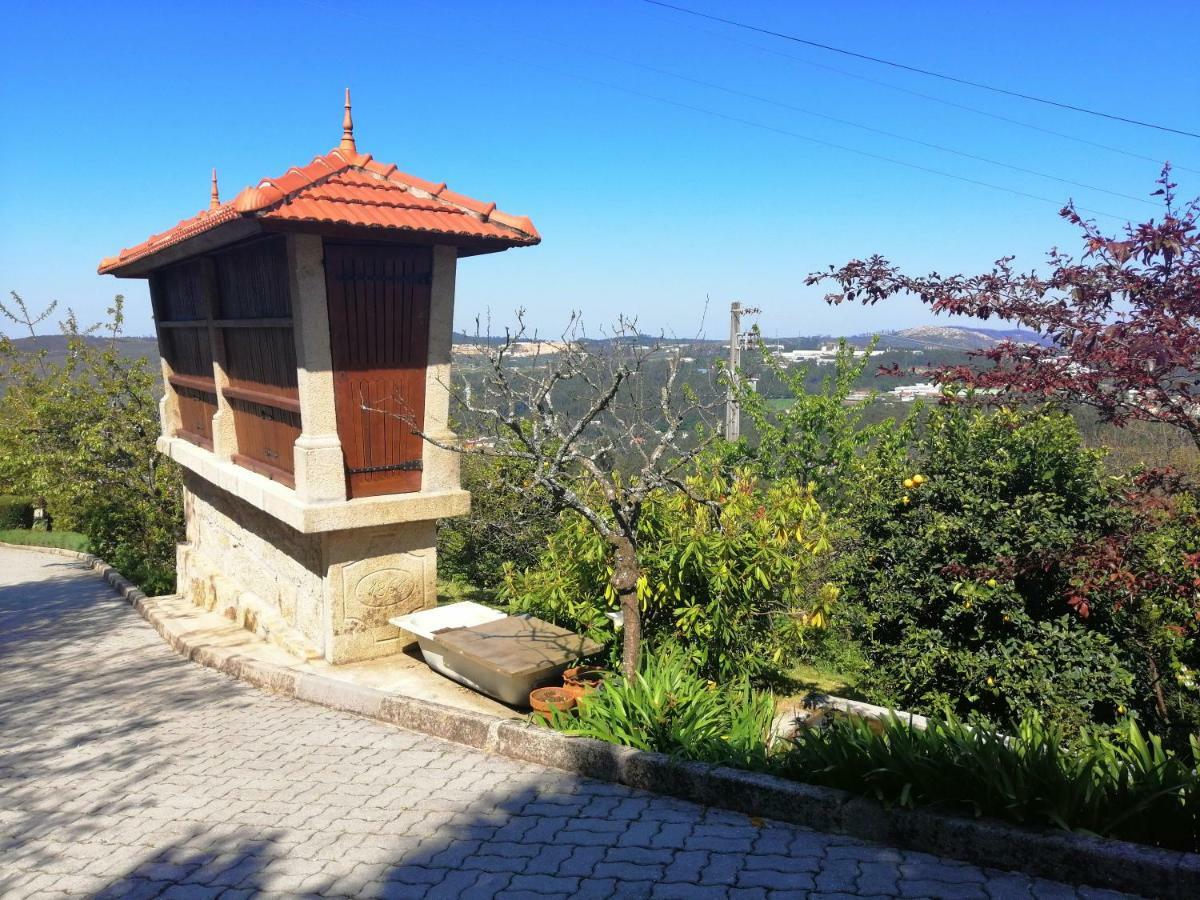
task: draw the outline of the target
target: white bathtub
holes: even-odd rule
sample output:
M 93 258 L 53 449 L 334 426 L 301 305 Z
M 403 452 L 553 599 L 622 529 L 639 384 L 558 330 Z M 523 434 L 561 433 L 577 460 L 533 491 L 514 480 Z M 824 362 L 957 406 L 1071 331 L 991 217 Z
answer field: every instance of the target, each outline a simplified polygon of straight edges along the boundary
M 507 614 L 470 601 L 462 601 L 389 619 L 389 623 L 416 636 L 425 661 L 432 669 L 481 693 L 495 696 L 494 685 L 481 685 L 463 673 L 447 664 L 443 647 L 436 637 L 438 632 L 454 628 L 468 627 L 506 618 Z M 476 677 L 480 677 L 479 673 L 472 672 Z
M 574 633 L 529 616 L 513 617 L 473 602 L 465 601 L 389 619 L 391 624 L 416 636 L 426 663 L 437 672 L 470 688 L 513 706 L 527 707 L 529 694 L 535 688 L 558 682 L 562 672 L 574 659 L 599 652 L 603 647 Z M 493 641 L 499 655 L 496 659 L 474 652 L 478 645 L 466 651 L 461 645 L 462 629 L 502 621 L 494 635 L 482 632 L 484 642 Z M 534 664 L 514 659 L 505 649 L 505 641 L 512 641 L 534 655 Z M 439 639 L 438 634 L 454 630 L 457 648 Z M 544 656 L 544 665 L 537 662 L 538 655 Z

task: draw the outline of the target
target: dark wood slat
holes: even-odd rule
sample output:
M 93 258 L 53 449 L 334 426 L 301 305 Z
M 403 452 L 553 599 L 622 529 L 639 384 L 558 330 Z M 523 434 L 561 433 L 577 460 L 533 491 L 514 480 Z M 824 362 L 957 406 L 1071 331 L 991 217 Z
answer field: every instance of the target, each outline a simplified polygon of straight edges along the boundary
M 165 320 L 156 322 L 157 327 L 164 329 L 185 329 L 189 328 L 198 329 L 203 329 L 208 327 L 208 321 L 201 319 L 199 320 L 177 320 L 179 321 Z

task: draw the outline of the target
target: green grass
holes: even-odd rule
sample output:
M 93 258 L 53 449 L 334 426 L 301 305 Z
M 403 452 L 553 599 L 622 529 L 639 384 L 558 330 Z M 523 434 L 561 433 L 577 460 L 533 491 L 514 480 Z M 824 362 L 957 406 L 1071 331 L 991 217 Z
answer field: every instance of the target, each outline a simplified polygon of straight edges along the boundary
M 51 547 L 83 552 L 88 552 L 89 548 L 88 538 L 83 534 L 67 531 L 54 531 L 48 532 L 23 529 L 0 530 L 0 542 L 19 545 Z
M 495 596 L 495 592 L 457 580 L 447 580 L 439 579 L 437 586 L 437 598 L 439 606 L 462 601 L 471 601 L 487 605 L 498 606 Z
M 812 693 L 821 693 L 854 700 L 865 699 L 857 688 L 854 676 L 848 675 L 807 663 L 801 663 L 788 670 L 774 687 L 780 706 L 801 701 Z

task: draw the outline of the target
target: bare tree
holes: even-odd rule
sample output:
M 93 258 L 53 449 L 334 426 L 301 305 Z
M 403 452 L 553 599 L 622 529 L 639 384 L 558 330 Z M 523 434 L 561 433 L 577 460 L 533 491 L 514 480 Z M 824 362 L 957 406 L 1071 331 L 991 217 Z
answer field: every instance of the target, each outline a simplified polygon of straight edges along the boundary
M 520 309 L 515 329 L 507 329 L 503 339 L 477 338 L 479 369 L 468 372 L 449 388 L 465 433 L 453 444 L 413 428 L 434 445 L 454 451 L 520 461 L 529 472 L 530 486 L 543 490 L 554 512 L 574 511 L 588 522 L 611 547 L 611 586 L 621 603 L 623 643 L 622 666 L 626 675 L 636 672 L 640 653 L 641 627 L 639 596 L 638 525 L 644 505 L 655 491 L 681 491 L 694 497 L 684 479 L 689 463 L 718 437 L 711 416 L 720 403 L 717 390 L 704 400 L 682 379 L 679 349 L 639 336 L 634 320 L 622 317 L 603 341 L 589 341 L 576 314 L 559 341 L 543 342 L 530 332 Z M 519 492 L 525 486 L 515 484 L 507 486 Z

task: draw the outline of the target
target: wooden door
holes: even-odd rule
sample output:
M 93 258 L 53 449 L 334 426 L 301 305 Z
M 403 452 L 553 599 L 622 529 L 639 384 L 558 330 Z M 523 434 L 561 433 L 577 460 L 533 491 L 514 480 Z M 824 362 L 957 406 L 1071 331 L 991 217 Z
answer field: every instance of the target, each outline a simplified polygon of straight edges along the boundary
M 423 439 L 413 430 L 423 428 L 432 274 L 432 249 L 423 247 L 325 243 L 325 266 L 338 432 L 345 460 L 349 498 L 421 490 Z

